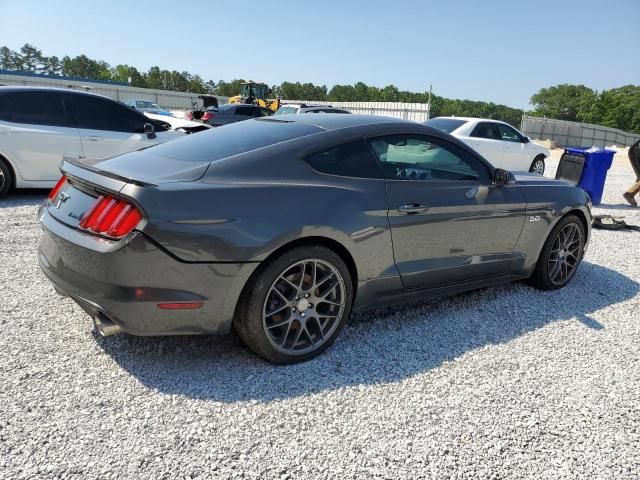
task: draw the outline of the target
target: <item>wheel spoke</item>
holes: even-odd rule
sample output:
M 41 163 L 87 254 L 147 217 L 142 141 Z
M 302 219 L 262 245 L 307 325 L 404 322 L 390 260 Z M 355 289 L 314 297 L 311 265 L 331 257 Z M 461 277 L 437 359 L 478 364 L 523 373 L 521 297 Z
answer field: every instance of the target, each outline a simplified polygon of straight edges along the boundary
M 327 304 L 337 306 L 343 306 L 343 304 L 341 303 L 335 302 L 331 300 L 327 300 L 326 298 L 321 298 L 318 302 L 318 304 Z
M 290 307 L 288 306 L 290 305 L 286 304 L 282 306 L 271 312 L 266 313 L 265 315 L 268 317 L 270 317 Z
M 291 317 L 290 317 L 285 320 L 274 324 L 266 327 L 269 329 L 277 328 L 291 323 L 292 319 Z

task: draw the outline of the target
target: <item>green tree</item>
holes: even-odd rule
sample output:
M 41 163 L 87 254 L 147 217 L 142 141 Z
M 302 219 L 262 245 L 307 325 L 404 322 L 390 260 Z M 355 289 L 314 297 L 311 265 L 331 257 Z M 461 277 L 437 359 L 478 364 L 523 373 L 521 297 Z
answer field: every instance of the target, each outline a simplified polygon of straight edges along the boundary
M 32 72 L 40 72 L 42 68 L 43 64 L 43 57 L 42 52 L 35 47 L 29 44 L 25 44 L 20 48 L 21 69 Z
M 246 80 L 234 79 L 229 82 L 223 81 L 225 80 L 220 80 L 217 84 L 217 88 L 216 95 L 231 97 L 240 94 L 240 84 Z
M 597 98 L 597 93 L 593 90 L 583 85 L 577 85 L 563 84 L 546 88 L 543 88 L 531 97 L 530 101 L 534 108 L 533 114 L 562 120 L 579 121 L 579 113 L 583 112 L 587 104 L 595 102 Z
M 107 80 L 111 79 L 111 68 L 107 62 L 100 60 L 95 60 L 91 59 L 85 55 L 80 55 L 73 58 L 66 56 L 62 58 L 62 74 L 68 76 L 73 76 L 88 79 L 98 79 Z
M 0 69 L 9 70 L 13 70 L 18 69 L 15 61 L 16 53 L 7 47 L 3 45 L 0 49 Z
M 144 76 L 134 67 L 125 64 L 121 64 L 114 67 L 111 71 L 111 79 L 115 81 L 123 82 L 128 83 L 130 77 L 131 79 L 131 86 L 140 87 L 146 87 L 146 81 Z

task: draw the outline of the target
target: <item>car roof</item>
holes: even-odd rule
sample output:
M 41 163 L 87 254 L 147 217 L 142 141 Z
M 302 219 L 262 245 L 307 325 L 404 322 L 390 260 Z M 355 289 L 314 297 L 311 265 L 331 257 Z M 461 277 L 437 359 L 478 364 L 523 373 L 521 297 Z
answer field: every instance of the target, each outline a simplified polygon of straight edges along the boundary
M 328 130 L 335 130 L 345 128 L 369 125 L 377 124 L 406 123 L 414 124 L 417 123 L 394 117 L 370 115 L 347 115 L 335 113 L 327 113 L 322 115 L 309 115 L 287 114 L 279 115 L 275 117 L 269 117 L 268 121 L 282 121 L 302 123 L 319 127 Z
M 0 86 L 0 93 L 21 92 L 50 92 L 67 93 L 81 95 L 86 95 L 110 99 L 109 97 L 102 95 L 96 93 L 69 88 L 47 87 L 19 86 Z

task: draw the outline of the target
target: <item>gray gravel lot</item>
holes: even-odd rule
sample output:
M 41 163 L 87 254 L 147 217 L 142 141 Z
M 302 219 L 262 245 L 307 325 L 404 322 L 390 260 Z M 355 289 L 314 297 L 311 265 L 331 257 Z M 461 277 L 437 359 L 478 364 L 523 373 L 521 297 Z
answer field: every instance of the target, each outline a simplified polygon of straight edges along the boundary
M 39 269 L 35 254 L 39 233 L 35 212 L 45 193 L 15 193 L 0 204 L 0 478 L 127 478 L 146 479 L 203 478 L 600 478 L 623 479 L 640 478 L 640 233 L 594 231 L 588 254 L 574 281 L 563 291 L 541 293 L 523 284 L 507 285 L 440 300 L 357 315 L 329 352 L 312 362 L 291 367 L 274 367 L 251 354 L 233 337 L 138 338 L 126 335 L 104 338 L 95 335 L 89 318 L 72 301 L 58 297 Z M 640 211 L 623 206 L 622 191 L 631 183 L 632 172 L 626 161 L 618 159 L 609 174 L 603 207 L 594 211 L 624 215 L 628 222 L 640 225 Z

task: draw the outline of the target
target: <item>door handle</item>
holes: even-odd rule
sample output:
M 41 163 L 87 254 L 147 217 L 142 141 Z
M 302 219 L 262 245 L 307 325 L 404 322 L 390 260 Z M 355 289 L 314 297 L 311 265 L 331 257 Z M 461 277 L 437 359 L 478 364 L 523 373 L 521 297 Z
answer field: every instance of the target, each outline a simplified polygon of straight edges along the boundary
M 102 141 L 103 139 L 103 137 L 97 136 L 85 136 L 84 139 L 91 141 Z
M 429 206 L 425 204 L 411 203 L 413 204 L 403 204 L 398 207 L 398 212 L 405 214 L 417 214 L 426 212 L 428 210 Z

